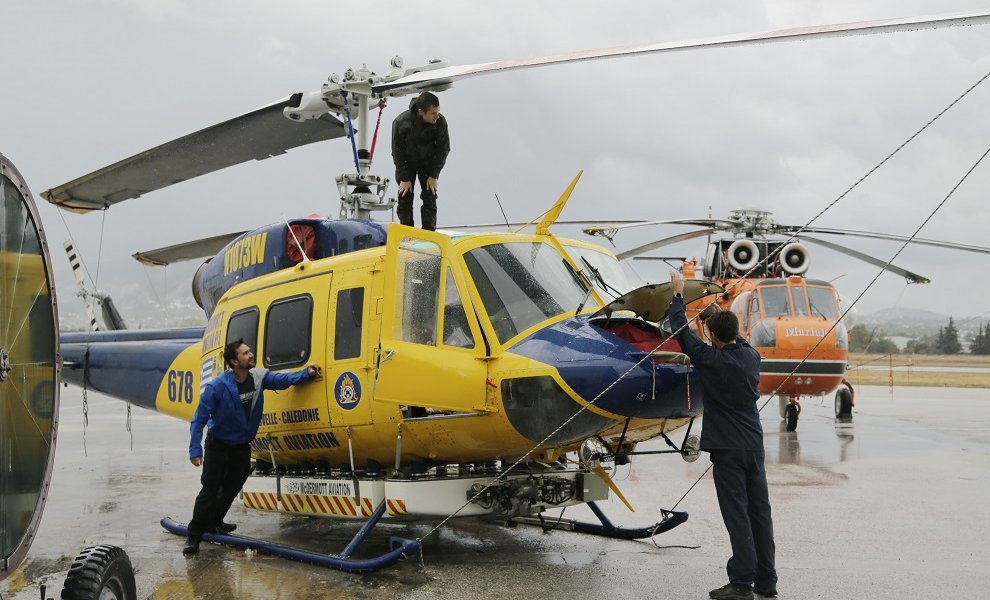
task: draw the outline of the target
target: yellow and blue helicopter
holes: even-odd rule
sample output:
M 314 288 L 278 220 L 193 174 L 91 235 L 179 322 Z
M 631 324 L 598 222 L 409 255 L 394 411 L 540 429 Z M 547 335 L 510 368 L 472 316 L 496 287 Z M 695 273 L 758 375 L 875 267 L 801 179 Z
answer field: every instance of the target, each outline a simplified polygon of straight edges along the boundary
M 367 560 L 353 558 L 356 547 L 381 518 L 494 517 L 522 522 L 547 509 L 588 503 L 602 523 L 557 522 L 580 532 L 623 538 L 647 537 L 684 522 L 686 513 L 668 513 L 662 522 L 632 530 L 614 526 L 594 503 L 619 492 L 599 463 L 629 460 L 639 442 L 662 437 L 686 460 L 698 456 L 690 425 L 704 410 L 696 375 L 662 322 L 671 294 L 665 284 L 632 289 L 610 250 L 586 241 L 557 238 L 550 232 L 577 183 L 577 177 L 529 233 L 430 232 L 372 220 L 372 213 L 392 208 L 388 178 L 371 173 L 374 139 L 369 143 L 371 110 L 391 97 L 448 89 L 459 78 L 519 68 L 695 48 L 983 22 L 987 14 L 834 25 L 683 43 L 669 43 L 464 66 L 435 62 L 407 69 L 398 57 L 384 76 L 363 68 L 332 75 L 319 91 L 301 93 L 141 153 L 44 192 L 46 200 L 72 211 L 106 210 L 113 204 L 242 162 L 278 155 L 304 144 L 346 137 L 351 144 L 355 170 L 336 177 L 341 199 L 340 219 L 302 218 L 141 254 L 137 258 L 159 264 L 209 255 L 193 279 L 193 294 L 208 320 L 205 327 L 159 330 L 110 330 L 60 335 L 64 380 L 187 421 L 193 415 L 201 388 L 223 370 L 222 347 L 231 340 L 245 339 L 268 369 L 295 369 L 311 361 L 325 365 L 321 382 L 268 395 L 260 431 L 252 445 L 256 468 L 241 494 L 245 506 L 257 510 L 364 520 L 367 524 L 339 555 L 286 554 L 352 572 L 375 570 L 419 550 L 416 540 L 394 540 L 389 552 Z M 709 281 L 691 281 L 685 294 L 688 304 L 723 291 Z M 218 533 L 206 540 L 276 551 L 270 544 Z M 676 445 L 667 434 L 687 425 L 683 441 Z M 183 535 L 184 525 L 164 518 L 165 528 Z

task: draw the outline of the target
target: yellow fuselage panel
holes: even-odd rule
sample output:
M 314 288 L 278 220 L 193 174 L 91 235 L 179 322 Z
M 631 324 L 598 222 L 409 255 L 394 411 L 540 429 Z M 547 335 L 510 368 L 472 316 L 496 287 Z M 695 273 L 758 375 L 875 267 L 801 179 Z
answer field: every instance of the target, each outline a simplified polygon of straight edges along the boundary
M 158 410 L 189 421 L 197 404 L 204 370 L 213 378 L 222 372 L 222 349 L 234 318 L 256 318 L 256 337 L 245 341 L 254 348 L 259 366 L 266 367 L 270 330 L 280 330 L 278 322 L 269 322 L 272 306 L 288 299 L 306 297 L 311 304 L 311 328 L 305 362 L 278 370 L 294 371 L 313 361 L 323 366 L 323 378 L 282 391 L 266 391 L 262 423 L 253 445 L 255 458 L 286 464 L 325 461 L 335 468 L 350 462 L 351 452 L 359 469 L 371 458 L 387 466 L 395 461 L 397 446 L 403 462 L 411 460 L 470 461 L 523 455 L 533 449 L 534 441 L 522 436 L 510 422 L 502 405 L 500 386 L 505 377 L 549 376 L 575 400 L 575 410 L 585 405 L 552 368 L 539 361 L 504 351 L 486 318 L 474 311 L 483 304 L 467 278 L 460 251 L 501 240 L 504 236 L 494 234 L 453 240 L 458 252 L 443 258 L 455 277 L 476 343 L 473 348 L 447 347 L 441 339 L 432 344 L 406 344 L 384 359 L 389 343 L 382 332 L 383 314 L 395 309 L 385 285 L 386 248 L 374 248 L 305 263 L 248 280 L 230 289 L 218 303 L 204 334 L 203 342 L 183 351 L 175 360 L 157 395 Z M 341 358 L 335 337 L 343 291 L 363 289 L 359 350 Z M 589 411 L 608 418 L 620 419 L 592 407 Z M 519 338 L 536 331 L 543 323 L 520 333 Z M 526 236 L 516 236 L 513 241 L 528 241 Z M 383 393 L 391 386 L 398 389 L 390 394 Z M 485 339 L 491 352 L 486 357 Z M 383 360 L 378 359 L 380 344 Z

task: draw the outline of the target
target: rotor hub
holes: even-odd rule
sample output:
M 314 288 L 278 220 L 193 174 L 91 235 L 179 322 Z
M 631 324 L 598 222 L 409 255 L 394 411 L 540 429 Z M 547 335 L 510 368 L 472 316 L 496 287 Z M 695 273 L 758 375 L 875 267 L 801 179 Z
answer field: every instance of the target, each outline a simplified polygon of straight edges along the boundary
M 7 378 L 11 370 L 10 360 L 8 352 L 4 348 L 0 348 L 0 382 L 6 381 Z

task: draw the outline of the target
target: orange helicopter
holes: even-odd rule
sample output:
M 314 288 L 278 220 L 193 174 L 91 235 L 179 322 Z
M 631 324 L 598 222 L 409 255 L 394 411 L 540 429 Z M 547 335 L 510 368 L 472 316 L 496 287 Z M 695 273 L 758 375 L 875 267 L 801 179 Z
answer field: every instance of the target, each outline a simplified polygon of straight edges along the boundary
M 801 410 L 800 398 L 808 396 L 820 397 L 835 392 L 834 405 L 836 419 L 851 421 L 855 394 L 852 386 L 845 377 L 849 348 L 849 308 L 830 282 L 806 278 L 811 255 L 801 241 L 828 248 L 885 269 L 904 278 L 910 283 L 929 283 L 930 279 L 842 245 L 812 237 L 808 233 L 862 237 L 898 241 L 990 254 L 990 248 L 936 240 L 854 230 L 786 225 L 777 223 L 770 212 L 755 209 L 733 210 L 727 219 L 682 219 L 642 222 L 615 222 L 583 228 L 585 233 L 605 237 L 611 241 L 618 230 L 645 225 L 698 225 L 705 228 L 657 240 L 616 254 L 619 259 L 646 258 L 639 255 L 661 247 L 722 231 L 732 233 L 733 237 L 709 241 L 701 275 L 725 288 L 724 293 L 699 300 L 688 308 L 700 312 L 712 303 L 725 310 L 731 310 L 739 317 L 741 333 L 763 356 L 759 389 L 763 395 L 776 395 L 787 431 L 795 431 Z M 682 269 L 686 279 L 696 279 L 696 261 L 684 259 Z M 700 335 L 706 337 L 700 318 L 694 322 Z

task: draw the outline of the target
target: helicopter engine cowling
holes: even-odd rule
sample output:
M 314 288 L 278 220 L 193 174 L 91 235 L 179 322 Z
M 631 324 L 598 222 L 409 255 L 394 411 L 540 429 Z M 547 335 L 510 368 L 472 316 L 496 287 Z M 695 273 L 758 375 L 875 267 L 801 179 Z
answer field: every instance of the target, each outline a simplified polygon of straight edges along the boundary
M 728 263 L 734 269 L 740 272 L 746 272 L 754 268 L 759 263 L 759 250 L 757 246 L 753 241 L 746 239 L 741 239 L 732 243 L 728 249 Z
M 802 244 L 796 242 L 792 242 L 784 246 L 779 253 L 778 260 L 781 267 L 788 275 L 802 275 L 808 270 L 810 263 L 810 256 L 806 247 Z

